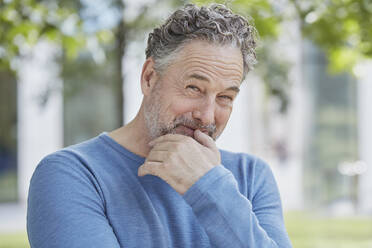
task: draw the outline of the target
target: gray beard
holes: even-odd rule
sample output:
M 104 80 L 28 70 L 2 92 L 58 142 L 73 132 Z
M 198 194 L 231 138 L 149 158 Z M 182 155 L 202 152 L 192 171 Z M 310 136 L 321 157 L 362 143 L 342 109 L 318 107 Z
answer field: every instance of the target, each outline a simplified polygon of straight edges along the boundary
M 203 129 L 207 130 L 209 136 L 215 140 L 219 137 L 213 137 L 216 131 L 216 127 L 215 124 L 206 125 L 202 125 L 199 121 L 195 120 L 191 120 L 183 115 L 179 116 L 173 121 L 169 123 L 161 123 L 159 116 L 161 111 L 160 106 L 155 98 L 153 104 L 146 104 L 144 107 L 144 115 L 146 126 L 150 139 L 152 140 L 163 135 L 170 134 L 176 134 L 176 128 L 181 125 L 191 127 L 194 129 Z
M 145 123 L 150 139 L 152 140 L 163 135 L 170 134 L 175 134 L 176 132 L 175 128 L 176 128 L 180 125 L 191 127 L 194 129 L 203 129 L 207 130 L 209 136 L 216 140 L 218 137 L 213 138 L 213 137 L 216 132 L 216 124 L 203 125 L 200 121 L 194 119 L 190 119 L 183 115 L 175 117 L 176 119 L 168 123 L 162 123 L 160 119 L 160 114 L 162 111 L 161 106 L 160 83 L 158 82 L 153 90 L 152 101 L 145 103 L 144 108 L 144 115 Z
M 145 123 L 150 139 L 152 140 L 162 135 L 160 126 L 159 117 L 160 108 L 159 104 L 154 103 L 152 104 L 145 104 L 144 109 L 144 113 Z

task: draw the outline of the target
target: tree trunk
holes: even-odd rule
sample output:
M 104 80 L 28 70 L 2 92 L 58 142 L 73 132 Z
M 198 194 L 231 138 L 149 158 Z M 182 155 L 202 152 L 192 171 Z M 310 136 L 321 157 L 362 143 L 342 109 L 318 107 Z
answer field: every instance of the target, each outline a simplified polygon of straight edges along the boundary
M 125 53 L 126 45 L 127 41 L 126 36 L 127 31 L 125 25 L 123 16 L 122 17 L 116 31 L 116 50 L 118 51 L 117 56 L 117 66 L 118 80 L 114 90 L 115 90 L 117 105 L 116 103 L 117 109 L 118 123 L 120 126 L 124 125 L 125 120 L 124 105 L 125 99 L 124 94 L 124 90 L 125 78 L 123 74 L 123 67 L 124 69 L 123 61 L 123 57 Z M 122 14 L 124 8 L 123 3 L 119 0 L 117 4 L 121 8 Z

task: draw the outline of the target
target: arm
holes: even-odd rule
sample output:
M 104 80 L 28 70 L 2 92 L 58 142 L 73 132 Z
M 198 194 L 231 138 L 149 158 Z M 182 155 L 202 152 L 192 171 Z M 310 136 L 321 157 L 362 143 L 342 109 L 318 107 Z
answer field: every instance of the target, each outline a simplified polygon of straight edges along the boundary
M 67 158 L 56 156 L 50 159 L 45 159 L 40 163 L 35 171 L 31 180 L 28 199 L 27 226 L 28 236 L 31 247 L 43 248 L 56 247 L 100 247 L 115 248 L 120 247 L 115 235 L 105 215 L 104 208 L 104 203 L 99 190 L 99 187 L 90 171 L 82 165 Z
M 157 138 L 149 143 L 153 147 L 146 159 L 145 163 L 138 168 L 138 175 L 143 176 L 147 174 L 158 176 L 166 182 L 185 198 L 204 227 L 214 247 L 258 247 L 262 248 L 269 247 L 291 247 L 284 226 L 280 199 L 276 184 L 269 167 L 265 164 L 255 165 L 256 176 L 251 178 L 257 182 L 252 182 L 252 189 L 253 195 L 252 202 L 239 192 L 235 178 L 230 171 L 221 166 L 220 154 L 212 138 L 196 129 L 194 133 L 194 139 L 179 134 L 168 134 Z
M 221 165 L 212 169 L 199 180 L 185 193 L 184 198 L 192 208 L 195 214 L 205 229 L 209 237 L 213 247 L 258 247 L 262 248 L 271 247 L 291 247 L 289 239 L 285 230 L 279 193 L 273 176 L 268 166 L 264 164 L 259 174 L 259 180 L 255 186 L 255 190 L 252 202 L 240 193 L 235 179 L 232 173 Z

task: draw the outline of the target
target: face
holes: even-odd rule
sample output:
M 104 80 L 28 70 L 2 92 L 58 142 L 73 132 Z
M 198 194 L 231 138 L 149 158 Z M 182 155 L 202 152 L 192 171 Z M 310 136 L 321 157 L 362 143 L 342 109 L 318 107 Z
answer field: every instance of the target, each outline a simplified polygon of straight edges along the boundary
M 243 60 L 241 52 L 238 48 L 230 46 L 225 46 L 213 45 L 203 41 L 192 41 L 183 48 L 169 67 L 149 85 L 149 89 L 144 91 L 144 112 L 146 125 L 151 139 L 170 133 L 182 134 L 193 137 L 194 130 L 198 129 L 207 134 L 216 140 L 224 129 L 230 116 L 232 109 L 234 100 L 238 94 L 243 75 Z

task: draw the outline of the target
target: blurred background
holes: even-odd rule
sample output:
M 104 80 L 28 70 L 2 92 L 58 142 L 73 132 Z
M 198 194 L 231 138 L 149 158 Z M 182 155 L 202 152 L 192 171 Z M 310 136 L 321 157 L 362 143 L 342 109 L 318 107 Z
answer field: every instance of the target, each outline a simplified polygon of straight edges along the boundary
M 286 225 L 294 248 L 372 248 L 372 54 L 372 0 L 237 0 L 213 2 L 225 3 L 235 11 L 253 20 L 260 35 L 259 62 L 243 83 L 229 123 L 218 142 L 220 148 L 257 155 L 269 163 L 278 183 L 284 207 Z M 176 8 L 190 1 L 171 0 L 0 0 L 0 247 L 29 247 L 25 227 L 27 196 L 29 181 L 38 162 L 46 155 L 61 148 L 93 137 L 105 131 L 110 131 L 130 121 L 135 115 L 142 99 L 139 80 L 148 34 L 155 25 L 162 22 Z M 198 4 L 205 4 L 213 1 L 191 1 Z

